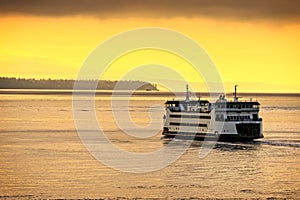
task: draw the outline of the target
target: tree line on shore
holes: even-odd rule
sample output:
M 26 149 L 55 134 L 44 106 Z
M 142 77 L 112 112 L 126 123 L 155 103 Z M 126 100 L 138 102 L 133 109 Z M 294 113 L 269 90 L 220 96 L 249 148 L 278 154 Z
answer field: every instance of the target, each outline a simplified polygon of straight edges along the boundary
M 0 89 L 56 89 L 71 90 L 74 86 L 75 80 L 65 79 L 35 79 L 31 78 L 31 79 L 20 78 L 0 77 Z M 130 90 L 134 89 L 141 90 L 158 90 L 157 85 L 142 81 L 124 80 L 119 81 L 103 80 L 77 80 L 80 84 L 80 89 L 85 90 L 90 89 L 95 84 L 97 84 L 97 90 L 113 90 L 117 88 L 119 90 Z

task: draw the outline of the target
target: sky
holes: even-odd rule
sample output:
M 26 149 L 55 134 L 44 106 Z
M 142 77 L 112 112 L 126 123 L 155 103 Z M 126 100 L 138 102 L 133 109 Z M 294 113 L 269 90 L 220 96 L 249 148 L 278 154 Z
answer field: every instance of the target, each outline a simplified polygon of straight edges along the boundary
M 100 44 L 116 34 L 138 28 L 149 27 L 159 27 L 173 30 L 183 34 L 192 39 L 202 46 L 215 64 L 225 86 L 226 91 L 231 91 L 234 84 L 238 84 L 241 92 L 285 92 L 300 93 L 300 0 L 216 0 L 212 1 L 202 0 L 146 0 L 142 1 L 136 0 L 60 0 L 42 1 L 34 0 L 22 1 L 12 0 L 8 1 L 0 0 L 0 25 L 1 29 L 0 46 L 0 76 L 5 77 L 75 79 L 82 65 L 91 52 Z M 112 62 L 110 69 L 100 78 L 116 80 L 120 78 L 135 66 L 152 63 L 158 63 L 166 65 L 172 68 L 180 74 L 186 74 L 185 78 L 190 82 L 203 82 L 203 77 L 194 76 L 194 72 L 190 71 L 190 64 L 175 56 L 162 51 L 142 50 L 127 54 Z M 128 77 L 134 79 L 146 79 L 158 73 L 166 72 L 157 70 L 152 73 L 146 73 L 141 70 L 137 71 L 138 77 Z M 172 81 L 177 81 L 175 77 L 167 77 Z

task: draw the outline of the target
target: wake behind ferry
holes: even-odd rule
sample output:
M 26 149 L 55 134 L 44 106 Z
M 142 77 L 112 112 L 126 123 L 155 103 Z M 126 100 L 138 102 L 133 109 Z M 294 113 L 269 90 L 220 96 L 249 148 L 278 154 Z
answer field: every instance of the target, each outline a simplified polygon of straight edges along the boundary
M 237 97 L 237 84 L 235 87 L 233 101 L 228 101 L 225 97 L 225 95 L 220 96 L 218 100 L 214 104 L 206 100 L 190 100 L 188 86 L 187 84 L 186 95 L 186 100 L 173 100 L 165 102 L 165 108 L 166 112 L 164 116 L 164 125 L 162 134 L 166 137 L 170 138 L 177 137 L 192 137 L 196 139 L 213 138 L 222 141 L 250 141 L 254 139 L 263 138 L 262 129 L 262 118 L 259 117 L 259 109 L 260 103 L 251 99 L 248 101 L 239 101 L 239 97 Z

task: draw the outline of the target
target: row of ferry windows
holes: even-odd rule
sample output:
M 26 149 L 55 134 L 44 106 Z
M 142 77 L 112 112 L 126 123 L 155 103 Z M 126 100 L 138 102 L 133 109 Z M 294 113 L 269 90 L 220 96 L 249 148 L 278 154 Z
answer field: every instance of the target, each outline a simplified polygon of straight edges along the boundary
M 237 109 L 252 108 L 258 108 L 258 105 L 244 104 L 239 104 L 241 105 L 237 104 L 229 104 L 229 105 L 223 104 L 218 104 L 217 103 L 216 108 L 225 108 L 225 105 L 226 105 L 226 108 L 233 109 Z
M 207 119 L 211 119 L 211 116 L 205 116 L 191 115 L 172 115 L 171 113 L 170 118 L 192 118 Z
M 227 120 L 233 121 L 237 120 L 241 121 L 239 120 L 249 120 L 250 118 L 250 116 L 227 116 Z
M 231 121 L 240 121 L 249 120 L 251 119 L 249 115 L 245 116 L 227 116 L 226 120 Z M 225 120 L 225 119 L 224 115 L 220 114 L 218 115 L 217 113 L 216 117 L 216 121 L 221 121 Z

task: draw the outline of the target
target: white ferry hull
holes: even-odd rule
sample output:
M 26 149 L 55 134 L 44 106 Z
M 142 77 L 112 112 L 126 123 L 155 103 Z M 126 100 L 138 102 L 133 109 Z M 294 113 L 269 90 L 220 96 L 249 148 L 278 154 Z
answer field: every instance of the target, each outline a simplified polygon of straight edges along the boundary
M 163 135 L 168 138 L 173 138 L 175 137 L 181 139 L 209 140 L 228 141 L 250 141 L 256 139 L 262 138 L 264 137 L 261 130 L 262 130 L 262 123 L 245 122 L 241 123 L 233 124 L 237 127 L 236 131 L 223 133 L 207 132 L 202 132 L 180 131 L 169 131 L 169 127 L 164 127 L 162 134 Z

